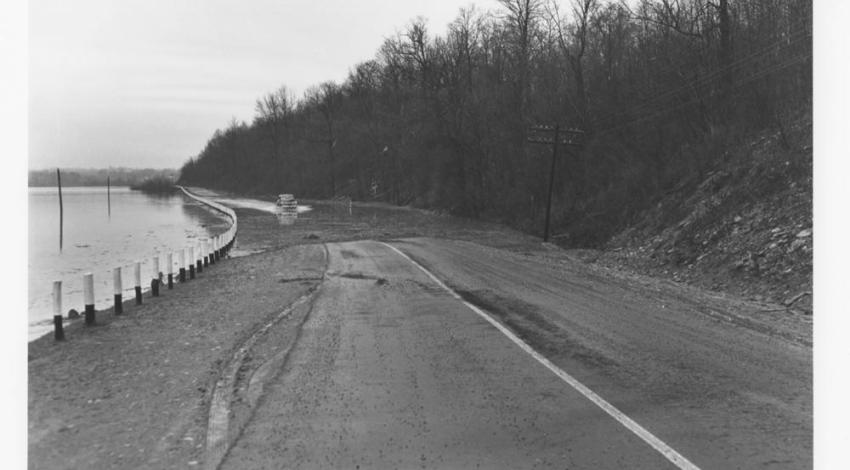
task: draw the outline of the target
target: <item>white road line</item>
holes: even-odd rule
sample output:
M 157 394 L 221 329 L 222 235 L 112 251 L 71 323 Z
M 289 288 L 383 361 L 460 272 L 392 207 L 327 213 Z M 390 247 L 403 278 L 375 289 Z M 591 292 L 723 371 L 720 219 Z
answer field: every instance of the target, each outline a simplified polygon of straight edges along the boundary
M 491 324 L 526 352 L 564 381 L 660 453 L 677 467 L 684 470 L 699 470 L 699 468 L 687 459 L 583 384 L 544 357 L 512 332 L 481 309 L 465 300 L 424 267 L 394 246 L 381 242 L 384 245 L 396 252 L 417 267 L 442 288 Z

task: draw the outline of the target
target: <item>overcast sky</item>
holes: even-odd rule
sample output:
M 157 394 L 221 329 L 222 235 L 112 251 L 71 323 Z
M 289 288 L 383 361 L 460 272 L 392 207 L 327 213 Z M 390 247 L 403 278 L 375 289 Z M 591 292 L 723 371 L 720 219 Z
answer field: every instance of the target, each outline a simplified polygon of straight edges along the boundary
M 433 33 L 442 34 L 461 8 L 474 4 L 481 10 L 497 9 L 496 0 L 238 0 L 29 0 L 29 168 L 70 167 L 179 167 L 187 158 L 197 154 L 216 128 L 224 127 L 232 117 L 251 122 L 256 98 L 285 84 L 299 96 L 308 86 L 328 80 L 343 81 L 352 65 L 373 58 L 383 40 L 402 30 L 415 16 L 425 16 Z

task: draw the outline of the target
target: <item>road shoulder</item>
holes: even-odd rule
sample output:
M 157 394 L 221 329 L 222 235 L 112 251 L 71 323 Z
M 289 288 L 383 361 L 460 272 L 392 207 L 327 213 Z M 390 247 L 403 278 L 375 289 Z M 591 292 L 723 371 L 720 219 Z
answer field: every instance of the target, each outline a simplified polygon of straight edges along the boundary
M 205 270 L 194 280 L 162 292 L 159 298 L 146 297 L 142 306 L 126 308 L 123 316 L 115 317 L 109 311 L 98 312 L 98 326 L 86 328 L 77 322 L 66 330 L 67 341 L 56 343 L 49 336 L 29 343 L 28 446 L 30 465 L 37 468 L 171 468 L 203 461 L 208 408 L 214 386 L 234 349 L 320 281 L 324 260 L 322 245 L 306 245 L 223 261 Z

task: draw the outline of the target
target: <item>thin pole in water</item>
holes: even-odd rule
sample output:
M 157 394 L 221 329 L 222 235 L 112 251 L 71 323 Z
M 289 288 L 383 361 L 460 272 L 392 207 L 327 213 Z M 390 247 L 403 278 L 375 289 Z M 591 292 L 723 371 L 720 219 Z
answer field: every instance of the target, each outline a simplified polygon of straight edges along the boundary
M 60 227 L 59 246 L 61 251 L 63 247 L 63 202 L 62 195 L 61 178 L 60 171 L 57 167 L 57 181 L 59 201 L 60 217 Z
M 108 174 L 107 179 L 107 193 L 108 213 L 108 217 L 111 217 L 111 190 L 110 177 Z

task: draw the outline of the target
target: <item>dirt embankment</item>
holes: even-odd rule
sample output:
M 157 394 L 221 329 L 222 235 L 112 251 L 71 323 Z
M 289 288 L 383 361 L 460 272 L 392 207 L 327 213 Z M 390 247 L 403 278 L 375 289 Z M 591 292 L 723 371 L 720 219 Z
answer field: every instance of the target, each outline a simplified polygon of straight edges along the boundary
M 583 259 L 605 266 L 628 270 L 731 294 L 759 302 L 780 303 L 788 313 L 812 314 L 812 264 L 813 242 L 812 209 L 812 120 L 809 112 L 780 129 L 766 131 L 754 136 L 727 152 L 721 166 L 692 181 L 685 181 L 658 201 L 655 206 L 638 217 L 637 222 L 613 238 L 602 251 L 575 250 Z

